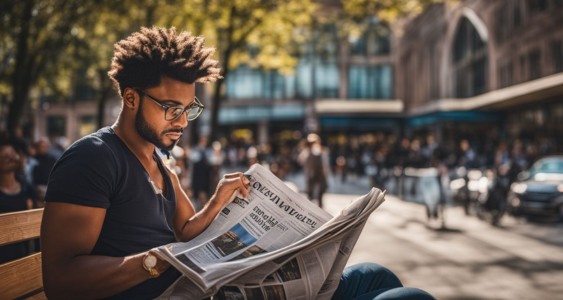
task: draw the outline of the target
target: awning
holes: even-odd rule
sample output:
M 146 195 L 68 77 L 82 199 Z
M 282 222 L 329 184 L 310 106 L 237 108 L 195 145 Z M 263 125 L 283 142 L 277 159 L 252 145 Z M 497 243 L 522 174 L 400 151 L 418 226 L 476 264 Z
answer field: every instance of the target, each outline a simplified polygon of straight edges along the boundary
M 460 111 L 483 110 L 499 110 L 524 104 L 552 98 L 556 96 L 563 96 L 563 72 L 529 81 L 468 98 L 434 100 L 425 105 L 415 108 L 409 115 L 418 115 L 440 111 Z
M 219 112 L 219 124 L 224 125 L 237 124 L 250 122 L 267 121 L 291 121 L 298 120 L 302 121 L 304 119 L 305 111 L 302 105 L 269 106 L 264 106 L 248 105 L 249 106 L 227 107 L 223 107 Z
M 413 127 L 417 127 L 435 124 L 435 123 L 440 122 L 460 122 L 473 123 L 496 122 L 502 117 L 501 114 L 492 112 L 470 111 L 451 111 L 447 112 L 438 112 L 421 115 L 408 118 L 406 121 L 407 126 Z
M 400 126 L 401 120 L 397 118 L 366 117 L 345 117 L 325 116 L 321 116 L 319 119 L 321 127 L 325 130 L 332 130 L 355 131 L 364 131 L 392 129 L 398 128 Z

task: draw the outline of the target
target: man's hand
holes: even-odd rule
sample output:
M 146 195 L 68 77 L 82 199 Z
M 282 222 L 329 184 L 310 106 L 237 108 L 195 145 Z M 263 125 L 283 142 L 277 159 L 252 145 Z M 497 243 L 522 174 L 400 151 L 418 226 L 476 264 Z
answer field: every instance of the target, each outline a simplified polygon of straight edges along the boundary
M 216 189 L 215 194 L 211 197 L 210 201 L 216 202 L 220 208 L 226 206 L 231 199 L 233 194 L 238 192 L 241 198 L 247 199 L 249 195 L 250 186 L 250 182 L 242 172 L 238 172 L 236 173 L 226 174 L 219 182 Z
M 224 175 L 218 184 L 215 192 L 201 211 L 195 213 L 187 197 L 183 192 L 177 191 L 177 205 L 175 222 L 176 236 L 179 241 L 188 241 L 198 235 L 207 228 L 224 206 L 226 206 L 231 199 L 234 193 L 239 193 L 240 197 L 247 198 L 249 197 L 250 182 L 243 173 L 238 172 Z

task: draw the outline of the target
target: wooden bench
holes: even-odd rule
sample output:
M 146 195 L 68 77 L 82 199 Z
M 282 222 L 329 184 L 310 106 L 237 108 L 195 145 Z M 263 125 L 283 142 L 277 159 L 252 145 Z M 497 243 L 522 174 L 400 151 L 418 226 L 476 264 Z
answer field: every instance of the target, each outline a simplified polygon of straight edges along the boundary
M 15 260 L 0 265 L 0 299 L 46 299 L 43 289 L 41 257 L 40 252 Z M 17 212 L 0 214 L 0 246 L 30 240 L 39 237 L 43 208 Z

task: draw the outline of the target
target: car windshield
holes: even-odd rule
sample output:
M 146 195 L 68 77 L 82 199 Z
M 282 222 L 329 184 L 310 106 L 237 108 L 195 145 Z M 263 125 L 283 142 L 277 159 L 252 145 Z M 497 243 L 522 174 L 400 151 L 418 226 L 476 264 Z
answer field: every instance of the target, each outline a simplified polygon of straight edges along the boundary
M 539 163 L 534 164 L 530 171 L 532 175 L 535 175 L 541 173 L 555 174 L 559 173 L 563 173 L 563 159 L 546 159 L 548 160 L 544 160 L 537 162 Z

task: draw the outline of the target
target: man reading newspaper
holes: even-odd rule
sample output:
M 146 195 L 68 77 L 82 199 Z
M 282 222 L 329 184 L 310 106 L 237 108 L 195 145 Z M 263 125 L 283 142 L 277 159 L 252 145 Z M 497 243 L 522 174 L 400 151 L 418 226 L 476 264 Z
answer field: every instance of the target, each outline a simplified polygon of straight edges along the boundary
M 221 179 L 215 192 L 202 210 L 195 212 L 176 175 L 164 166 L 157 151 L 171 149 L 179 140 L 185 127 L 200 115 L 204 106 L 195 96 L 195 83 L 211 82 L 221 77 L 217 61 L 211 58 L 214 49 L 204 47 L 204 38 L 171 28 L 143 28 L 116 44 L 109 74 L 122 100 L 122 108 L 115 123 L 73 143 L 56 163 L 50 175 L 41 230 L 43 277 L 46 296 L 53 299 L 66 298 L 151 299 L 158 297 L 194 299 L 211 296 L 238 299 L 240 294 L 249 299 L 296 299 L 327 298 L 342 299 L 387 297 L 422 299 L 432 297 L 420 290 L 404 288 L 390 271 L 373 264 L 360 264 L 341 271 L 367 216 L 383 199 L 376 190 L 369 193 L 363 201 L 356 201 L 339 216 L 333 218 L 320 209 L 315 209 L 282 188 L 265 172 L 250 170 L 251 180 L 241 173 L 228 174 Z

